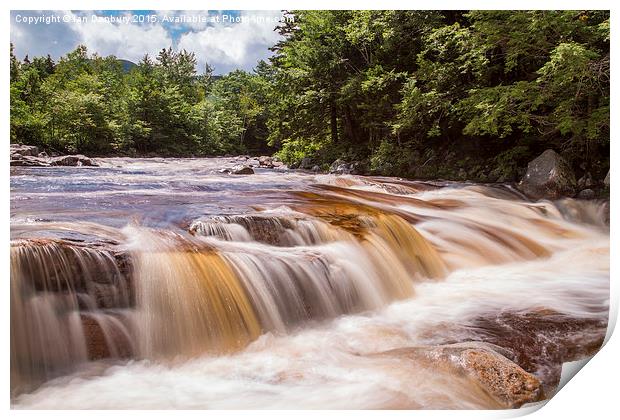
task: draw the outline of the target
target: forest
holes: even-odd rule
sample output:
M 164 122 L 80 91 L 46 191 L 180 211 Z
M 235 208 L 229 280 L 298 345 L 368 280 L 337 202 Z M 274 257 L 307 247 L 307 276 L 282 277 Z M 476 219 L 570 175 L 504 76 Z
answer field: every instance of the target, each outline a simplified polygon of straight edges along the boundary
M 274 154 L 293 166 L 305 159 L 325 169 L 336 159 L 359 163 L 365 173 L 421 178 L 466 179 L 489 182 L 514 180 L 521 176 L 528 162 L 549 147 L 559 152 L 572 166 L 577 176 L 586 172 L 602 180 L 609 168 L 610 120 L 610 35 L 609 11 L 288 11 L 293 17 L 275 28 L 283 37 L 272 49 L 273 55 L 249 72 L 238 70 L 215 76 L 211 67 L 198 68 L 195 52 L 168 48 L 129 67 L 118 57 L 103 57 L 81 45 L 55 62 L 51 57 L 16 57 L 11 44 L 10 75 L 10 143 L 32 144 L 61 153 L 82 153 L 94 156 L 211 156 L 231 154 Z

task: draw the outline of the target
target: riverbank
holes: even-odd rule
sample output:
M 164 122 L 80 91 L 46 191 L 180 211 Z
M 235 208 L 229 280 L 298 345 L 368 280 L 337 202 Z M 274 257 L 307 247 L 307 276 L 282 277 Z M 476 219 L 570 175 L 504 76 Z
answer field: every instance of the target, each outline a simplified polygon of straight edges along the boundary
M 462 169 L 458 171 L 431 171 L 432 175 L 441 172 L 452 176 L 448 178 L 436 177 L 426 178 L 424 171 L 418 179 L 443 179 L 457 182 L 461 181 L 481 183 L 514 183 L 524 194 L 532 199 L 557 199 L 561 197 L 573 197 L 581 199 L 609 199 L 610 185 L 609 170 L 603 179 L 596 179 L 587 171 L 578 180 L 572 169 L 562 157 L 552 149 L 548 149 L 524 167 L 520 179 L 474 175 L 469 171 Z M 391 170 L 370 170 L 367 161 L 346 161 L 339 158 L 329 164 L 318 164 L 314 159 L 306 158 L 286 165 L 278 156 L 225 155 L 221 157 L 236 165 L 232 168 L 221 168 L 224 172 L 239 175 L 249 175 L 254 173 L 253 168 L 276 168 L 280 170 L 297 169 L 318 173 L 342 175 L 384 176 L 400 176 Z M 80 155 L 69 155 L 49 154 L 35 146 L 16 144 L 11 144 L 10 149 L 11 157 L 10 166 L 97 166 L 96 159 Z M 160 156 L 154 153 L 146 156 L 102 156 L 98 158 L 146 158 L 155 159 L 180 158 L 213 159 L 217 157 Z M 476 171 L 479 165 L 474 165 L 473 170 Z

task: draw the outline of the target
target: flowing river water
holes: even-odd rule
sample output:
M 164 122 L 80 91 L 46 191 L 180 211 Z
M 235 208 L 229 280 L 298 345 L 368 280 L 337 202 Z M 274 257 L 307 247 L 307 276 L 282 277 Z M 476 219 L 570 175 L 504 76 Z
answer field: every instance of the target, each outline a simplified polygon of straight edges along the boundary
M 466 342 L 487 343 L 540 380 L 547 398 L 554 392 L 562 362 L 590 356 L 601 345 L 607 323 L 609 299 L 609 231 L 602 202 L 571 200 L 530 202 L 510 186 L 408 181 L 395 178 L 323 175 L 257 168 L 254 175 L 227 175 L 217 170 L 233 164 L 230 159 L 109 159 L 98 159 L 100 167 L 11 168 L 11 400 L 13 408 L 501 408 L 502 404 L 460 371 L 412 354 L 408 349 L 426 349 Z

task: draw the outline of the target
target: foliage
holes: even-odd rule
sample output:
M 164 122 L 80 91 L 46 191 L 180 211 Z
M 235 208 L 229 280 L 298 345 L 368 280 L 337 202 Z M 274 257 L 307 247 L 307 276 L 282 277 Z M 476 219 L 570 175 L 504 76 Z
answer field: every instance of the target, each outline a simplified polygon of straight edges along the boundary
M 328 164 L 337 158 L 365 161 L 376 173 L 426 177 L 467 177 L 486 180 L 514 179 L 529 161 L 547 147 L 562 153 L 578 171 L 604 176 L 609 166 L 609 30 L 609 11 L 331 11 L 287 11 L 295 20 L 286 19 L 275 28 L 283 38 L 272 47 L 273 57 L 258 64 L 253 72 L 235 71 L 217 78 L 208 66 L 203 74 L 197 74 L 194 53 L 164 49 L 153 59 L 147 56 L 127 73 L 115 57 L 89 56 L 82 45 L 55 63 L 48 57 L 18 60 L 11 49 L 11 140 L 65 150 L 104 153 L 207 155 L 231 153 L 277 153 L 285 162 L 296 162 L 307 156 L 319 164 Z
M 11 45 L 11 141 L 37 145 L 64 152 L 80 152 L 96 154 L 117 154 L 212 155 L 253 150 L 257 152 L 269 150 L 266 144 L 266 120 L 267 82 L 256 74 L 238 71 L 214 81 L 208 65 L 205 74 L 197 75 L 195 55 L 186 51 L 162 50 L 155 59 L 147 56 L 128 72 L 124 70 L 121 61 L 112 56 L 103 58 L 95 54 L 89 56 L 85 47 L 81 45 L 55 63 L 49 57 L 20 61 L 15 57 Z

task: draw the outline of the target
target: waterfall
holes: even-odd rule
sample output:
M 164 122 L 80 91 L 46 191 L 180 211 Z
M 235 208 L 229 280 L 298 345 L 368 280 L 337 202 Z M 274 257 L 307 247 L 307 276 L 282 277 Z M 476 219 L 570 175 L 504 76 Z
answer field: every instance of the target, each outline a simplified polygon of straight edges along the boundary
M 60 241 L 30 241 L 12 241 L 11 251 L 11 387 L 16 392 L 27 390 L 29 386 L 71 371 L 75 367 L 93 358 L 129 356 L 132 350 L 118 351 L 113 343 L 114 337 L 121 337 L 128 344 L 130 333 L 123 323 L 117 319 L 131 303 L 130 288 L 119 268 L 121 264 L 111 252 L 91 247 L 73 245 Z M 87 337 L 93 343 L 104 340 L 99 346 L 87 344 Z
M 605 225 L 599 222 L 601 208 L 576 201 L 528 203 L 509 190 L 475 187 L 450 189 L 341 177 L 321 180 L 325 183 L 305 191 L 290 192 L 291 201 L 279 207 L 260 208 L 240 214 L 202 216 L 188 223 L 187 230 L 166 229 L 130 224 L 119 230 L 87 225 L 93 231 L 114 234 L 114 241 L 88 242 L 81 239 L 14 239 L 11 243 L 11 389 L 13 396 L 31 390 L 46 380 L 68 374 L 93 359 L 142 359 L 158 361 L 235 353 L 267 334 L 282 336 L 346 315 L 374 312 L 394 302 L 415 298 L 418 285 L 441 281 L 456 270 L 549 258 L 555 253 L 605 236 Z M 23 227 L 18 231 L 31 234 L 33 227 Z

